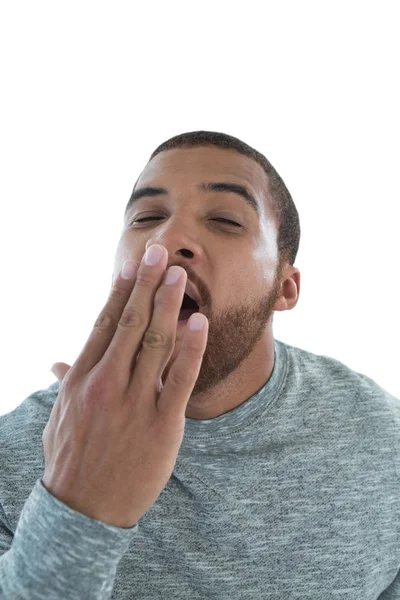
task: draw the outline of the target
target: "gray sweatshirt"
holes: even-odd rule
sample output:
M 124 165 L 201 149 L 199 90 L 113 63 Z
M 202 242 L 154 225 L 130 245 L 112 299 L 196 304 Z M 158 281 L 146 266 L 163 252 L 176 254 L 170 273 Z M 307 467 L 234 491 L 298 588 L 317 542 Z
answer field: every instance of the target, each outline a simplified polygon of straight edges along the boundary
M 116 528 L 75 511 L 51 495 L 41 484 L 44 468 L 42 434 L 59 391 L 59 381 L 30 395 L 14 410 L 0 417 L 0 598 L 10 600 L 131 600 L 320 600 L 400 600 L 400 402 L 366 375 L 355 372 L 334 358 L 317 355 L 275 340 L 275 362 L 271 377 L 259 391 L 234 410 L 211 420 L 186 420 L 184 438 L 173 473 L 157 501 L 132 529 Z

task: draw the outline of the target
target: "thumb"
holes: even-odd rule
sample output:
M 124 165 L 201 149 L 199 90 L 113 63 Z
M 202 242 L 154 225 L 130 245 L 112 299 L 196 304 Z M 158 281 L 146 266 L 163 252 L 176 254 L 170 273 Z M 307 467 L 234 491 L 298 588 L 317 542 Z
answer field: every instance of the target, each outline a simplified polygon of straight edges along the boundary
M 60 382 L 61 382 L 71 367 L 71 366 L 65 363 L 59 362 L 58 363 L 54 363 L 52 367 L 51 366 L 51 371 L 57 378 Z

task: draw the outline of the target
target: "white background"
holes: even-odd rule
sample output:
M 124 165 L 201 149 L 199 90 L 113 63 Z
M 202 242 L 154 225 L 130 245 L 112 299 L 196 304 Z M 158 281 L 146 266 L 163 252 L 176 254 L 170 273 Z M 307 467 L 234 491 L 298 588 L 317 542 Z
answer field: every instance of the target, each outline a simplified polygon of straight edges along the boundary
M 121 233 L 124 210 L 134 184 L 156 146 L 178 133 L 203 129 L 224 132 L 238 137 L 265 154 L 285 181 L 299 211 L 302 234 L 296 264 L 301 273 L 301 296 L 295 310 L 275 313 L 274 334 L 277 339 L 312 352 L 337 358 L 354 370 L 368 375 L 392 394 L 400 398 L 399 365 L 399 105 L 399 39 L 398 2 L 321 2 L 205 2 L 22 2 L 15 0 L 0 4 L 1 92 L 0 96 L 1 298 L 1 380 L 0 415 L 10 411 L 36 390 L 44 389 L 57 379 L 49 370 L 54 362 L 73 364 L 109 294 L 116 247 Z

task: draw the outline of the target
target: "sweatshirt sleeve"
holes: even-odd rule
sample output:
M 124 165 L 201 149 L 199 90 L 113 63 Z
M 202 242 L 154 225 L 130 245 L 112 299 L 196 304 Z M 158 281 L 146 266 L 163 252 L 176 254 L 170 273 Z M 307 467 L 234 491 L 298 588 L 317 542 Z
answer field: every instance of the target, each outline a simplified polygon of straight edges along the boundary
M 138 524 L 128 529 L 118 528 L 96 520 L 75 511 L 50 494 L 38 478 L 22 510 L 14 536 L 7 525 L 4 513 L 0 505 L 0 597 L 9 600 L 83 600 L 107 600 L 111 598 L 117 567 L 138 528 Z
M 378 600 L 400 600 L 400 570 L 399 570 L 395 578 L 392 582 L 390 586 L 380 595 Z

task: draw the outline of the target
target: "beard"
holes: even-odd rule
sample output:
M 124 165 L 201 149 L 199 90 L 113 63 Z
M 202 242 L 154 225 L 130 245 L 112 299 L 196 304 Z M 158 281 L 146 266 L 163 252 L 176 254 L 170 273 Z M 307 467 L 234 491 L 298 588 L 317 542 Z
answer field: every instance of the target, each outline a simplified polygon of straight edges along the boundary
M 248 358 L 265 333 L 267 325 L 272 321 L 274 312 L 273 308 L 280 294 L 280 279 L 276 275 L 272 290 L 266 295 L 256 301 L 245 304 L 228 306 L 223 310 L 218 312 L 202 310 L 209 321 L 208 338 L 199 373 L 192 392 L 191 397 L 209 392 L 240 367 L 243 362 Z M 176 338 L 174 350 L 162 374 L 160 391 L 165 383 L 173 363 L 178 355 L 184 328 L 182 328 Z

